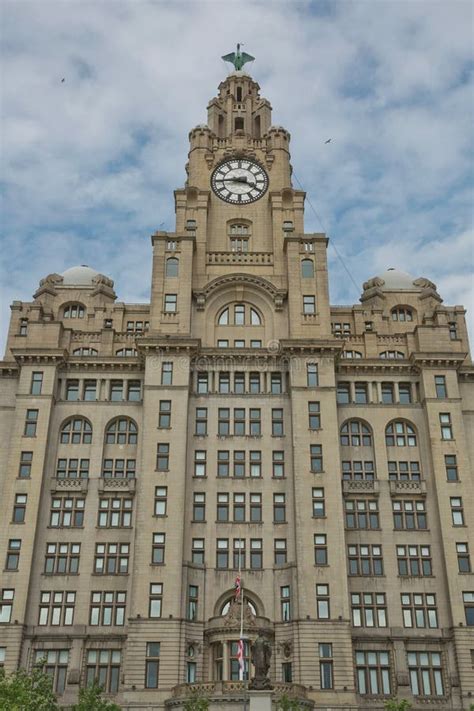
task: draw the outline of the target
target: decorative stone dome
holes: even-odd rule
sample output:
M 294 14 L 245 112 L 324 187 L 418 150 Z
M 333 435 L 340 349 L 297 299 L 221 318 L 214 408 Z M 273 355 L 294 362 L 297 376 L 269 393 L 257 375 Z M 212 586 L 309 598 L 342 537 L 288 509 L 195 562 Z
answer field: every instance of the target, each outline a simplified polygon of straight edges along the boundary
M 378 277 L 383 280 L 384 284 L 380 287 L 384 290 L 401 290 L 408 289 L 412 290 L 420 289 L 414 283 L 415 279 L 416 278 L 406 272 L 398 270 L 394 268 L 390 268 Z
M 61 275 L 63 278 L 62 286 L 94 286 L 94 280 L 100 273 L 86 265 L 81 265 L 72 267 L 64 271 Z
M 437 293 L 436 286 L 433 282 L 424 277 L 415 278 L 411 275 L 403 271 L 394 268 L 390 268 L 381 274 L 370 279 L 363 284 L 363 293 L 360 301 L 364 301 L 381 292 L 392 291 L 398 292 L 403 291 L 419 292 L 425 295 L 429 294 L 441 302 L 441 299 Z

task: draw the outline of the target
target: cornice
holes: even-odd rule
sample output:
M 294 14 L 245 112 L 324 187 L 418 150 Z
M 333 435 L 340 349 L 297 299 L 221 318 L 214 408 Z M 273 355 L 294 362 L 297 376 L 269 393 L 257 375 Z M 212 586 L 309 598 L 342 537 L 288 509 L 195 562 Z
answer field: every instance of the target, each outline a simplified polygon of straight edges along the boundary
M 459 369 L 464 362 L 468 354 L 467 352 L 462 353 L 446 352 L 416 352 L 411 354 L 410 361 L 420 367 L 451 368 Z
M 64 349 L 56 349 L 38 348 L 12 348 L 11 351 L 16 361 L 19 365 L 50 362 L 57 365 L 63 363 L 67 357 L 67 351 Z
M 298 353 L 305 354 L 316 354 L 314 353 L 330 355 L 336 358 L 342 350 L 344 345 L 340 339 L 283 339 L 279 341 L 280 350 L 281 354 L 294 355 Z

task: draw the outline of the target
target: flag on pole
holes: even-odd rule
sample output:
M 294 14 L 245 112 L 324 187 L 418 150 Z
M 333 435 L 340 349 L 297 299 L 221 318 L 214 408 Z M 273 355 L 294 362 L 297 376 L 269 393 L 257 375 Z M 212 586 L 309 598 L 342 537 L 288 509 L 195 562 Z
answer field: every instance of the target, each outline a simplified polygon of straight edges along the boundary
M 240 575 L 238 575 L 235 581 L 235 587 L 234 585 L 235 591 L 235 599 L 239 599 L 241 592 L 241 579 Z
M 239 680 L 242 681 L 244 677 L 244 669 L 245 665 L 244 660 L 244 641 L 241 637 L 238 642 L 237 658 L 239 665 Z

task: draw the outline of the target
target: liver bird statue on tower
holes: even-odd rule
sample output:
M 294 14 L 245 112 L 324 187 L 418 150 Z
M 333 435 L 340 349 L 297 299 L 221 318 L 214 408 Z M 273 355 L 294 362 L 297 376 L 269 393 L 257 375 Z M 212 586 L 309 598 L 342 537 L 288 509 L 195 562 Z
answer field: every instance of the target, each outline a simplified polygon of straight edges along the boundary
M 228 54 L 221 57 L 224 61 L 232 63 L 237 71 L 240 71 L 246 63 L 255 59 L 252 55 L 240 51 L 241 44 L 237 43 L 237 51 Z

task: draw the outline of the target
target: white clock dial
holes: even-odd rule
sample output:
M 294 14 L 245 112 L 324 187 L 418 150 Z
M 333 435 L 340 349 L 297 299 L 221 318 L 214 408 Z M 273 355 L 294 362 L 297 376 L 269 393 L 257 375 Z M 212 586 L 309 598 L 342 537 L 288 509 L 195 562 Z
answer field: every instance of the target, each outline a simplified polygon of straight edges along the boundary
M 213 172 L 211 179 L 211 185 L 213 190 L 219 198 L 230 203 L 243 205 L 251 203 L 261 198 L 268 188 L 268 178 L 267 174 L 263 168 L 255 162 L 244 159 L 232 159 L 220 164 Z

